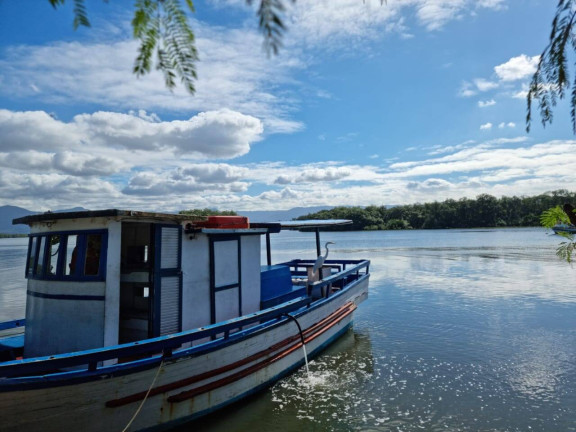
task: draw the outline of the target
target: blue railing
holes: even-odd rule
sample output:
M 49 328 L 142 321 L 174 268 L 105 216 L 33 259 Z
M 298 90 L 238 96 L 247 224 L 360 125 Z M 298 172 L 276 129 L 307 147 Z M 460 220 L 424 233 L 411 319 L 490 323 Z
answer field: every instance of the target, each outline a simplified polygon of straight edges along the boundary
M 162 353 L 164 358 L 172 356 L 173 350 L 180 348 L 182 344 L 219 335 L 226 340 L 232 331 L 257 322 L 264 322 L 276 319 L 288 313 L 309 305 L 313 301 L 307 297 L 291 301 L 279 306 L 245 316 L 197 329 L 120 345 L 57 355 L 11 361 L 0 364 L 0 377 L 11 377 L 35 374 L 67 368 L 82 366 L 89 370 L 96 370 L 99 362 L 115 359 Z
M 142 356 L 155 356 L 159 358 L 167 358 L 172 356 L 174 351 L 180 348 L 183 344 L 206 338 L 216 338 L 226 342 L 230 335 L 246 326 L 256 323 L 260 324 L 285 319 L 285 315 L 310 306 L 314 300 L 309 297 L 302 297 L 249 315 L 236 318 L 223 322 L 192 330 L 130 343 L 76 352 L 4 362 L 0 364 L 0 377 L 9 378 L 14 377 L 48 374 L 67 368 L 80 368 L 80 370 L 96 371 L 101 363 L 105 361 Z M 348 283 L 351 275 L 355 279 L 368 274 L 369 261 L 333 260 L 326 264 L 340 264 L 344 266 L 354 264 L 354 267 L 331 276 L 322 281 L 314 282 L 314 286 L 322 286 L 337 282 Z M 24 324 L 25 320 L 18 320 L 0 324 L 0 329 L 14 328 Z M 282 264 L 293 267 L 314 264 L 303 260 L 297 260 Z M 249 328 L 246 332 L 256 331 L 259 326 Z M 0 378 L 0 388 L 2 383 Z
M 309 292 L 313 290 L 321 289 L 328 286 L 335 286 L 339 288 L 343 288 L 348 283 L 359 278 L 361 275 L 369 273 L 370 260 L 325 260 L 323 267 L 330 267 L 337 268 L 338 272 L 330 276 L 314 282 L 308 283 Z M 303 276 L 307 274 L 308 268 L 313 267 L 315 260 L 302 260 L 298 259 L 283 263 L 279 265 L 285 265 L 290 267 L 293 275 L 298 276 Z M 346 269 L 351 265 L 354 267 Z M 327 295 L 329 290 L 325 290 Z
M 26 320 L 24 319 L 18 319 L 20 320 L 16 320 L 4 322 L 0 322 L 0 331 L 13 329 L 15 328 L 24 327 L 25 325 Z

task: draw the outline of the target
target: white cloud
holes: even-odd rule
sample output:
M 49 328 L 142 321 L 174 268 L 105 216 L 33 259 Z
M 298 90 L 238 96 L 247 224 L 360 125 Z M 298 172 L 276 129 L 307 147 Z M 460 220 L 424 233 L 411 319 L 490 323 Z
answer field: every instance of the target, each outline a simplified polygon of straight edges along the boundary
M 514 81 L 524 79 L 532 75 L 536 70 L 540 57 L 538 56 L 529 57 L 523 54 L 512 58 L 505 63 L 502 64 L 495 67 L 494 70 L 499 79 L 503 81 Z
M 121 196 L 119 192 L 111 183 L 95 178 L 83 178 L 57 174 L 25 174 L 2 170 L 0 174 L 0 197 L 5 200 L 9 199 L 16 204 L 20 203 L 32 209 L 43 208 L 56 208 L 72 204 L 76 206 L 80 202 L 84 205 L 97 205 L 97 208 L 102 208 L 107 203 L 113 202 Z M 83 201 L 77 201 L 81 195 Z
M 424 161 L 399 163 L 390 165 L 392 172 L 385 174 L 385 178 L 407 178 L 424 176 L 437 178 L 443 176 L 456 174 L 460 177 L 489 170 L 493 176 L 496 170 L 527 169 L 531 170 L 535 178 L 541 178 L 544 183 L 552 177 L 556 177 L 556 183 L 560 176 L 576 177 L 576 174 L 570 173 L 568 167 L 576 165 L 576 141 L 556 141 L 524 147 L 512 148 L 497 148 L 500 142 L 514 145 L 520 141 L 516 140 L 500 141 L 491 141 L 444 156 Z M 552 186 L 549 190 L 557 189 L 559 186 Z
M 230 183 L 246 178 L 249 174 L 249 170 L 245 168 L 227 164 L 194 164 L 179 168 L 172 174 L 172 178 L 176 180 L 183 180 L 187 178 L 193 178 L 196 182 L 210 184 Z
M 517 125 L 513 122 L 512 122 L 504 123 L 506 122 L 501 122 L 498 126 L 498 128 L 502 129 L 507 128 L 515 128 L 516 126 Z
M 131 178 L 128 184 L 121 192 L 128 195 L 166 197 L 166 196 L 182 198 L 188 195 L 200 192 L 221 193 L 231 192 L 236 193 L 245 192 L 250 184 L 243 182 L 231 181 L 222 183 L 202 182 L 203 178 L 197 178 L 193 176 L 183 176 L 180 171 L 175 175 L 169 172 L 165 173 L 145 172 L 138 173 Z
M 490 130 L 493 126 L 493 124 L 489 122 L 488 122 L 484 124 L 483 123 L 480 127 L 480 130 Z
M 432 0 L 430 1 L 426 1 L 418 2 L 417 15 L 429 30 L 436 30 L 444 26 L 447 22 L 461 18 L 465 10 L 466 4 L 467 2 L 463 0 Z
M 459 150 L 463 149 L 468 148 L 474 144 L 475 144 L 475 141 L 468 141 L 461 144 L 450 146 L 433 146 L 431 151 L 428 152 L 429 155 L 436 155 L 448 153 L 452 153 Z
M 187 120 L 176 120 L 169 122 L 159 122 L 157 117 L 146 117 L 110 112 L 100 112 L 77 115 L 71 122 L 67 123 L 54 119 L 43 111 L 29 112 L 14 112 L 0 109 L 0 151 L 9 152 L 28 149 L 51 151 L 62 149 L 80 151 L 97 146 L 118 149 L 154 151 L 168 150 L 178 154 L 194 157 L 230 159 L 248 153 L 252 144 L 261 139 L 263 127 L 259 119 L 228 110 L 201 113 Z M 71 156 L 60 155 L 58 161 L 70 160 Z M 84 166 L 89 167 L 89 161 Z
M 474 96 L 481 92 L 486 92 L 494 89 L 499 87 L 498 83 L 481 78 L 476 78 L 478 79 L 474 79 L 472 83 L 466 81 L 462 83 L 461 87 L 458 93 L 460 97 L 469 97 Z
M 192 97 L 180 86 L 173 93 L 166 89 L 161 74 L 155 71 L 139 79 L 131 74 L 133 60 L 137 52 L 137 42 L 130 40 L 112 41 L 105 43 L 60 42 L 42 46 L 14 46 L 6 50 L 4 60 L 0 60 L 0 93 L 19 98 L 31 98 L 48 103 L 82 102 L 129 110 L 139 109 L 133 114 L 151 122 L 155 119 L 145 116 L 146 111 L 162 109 L 174 112 L 217 111 L 229 109 L 259 118 L 267 126 L 267 132 L 289 133 L 302 129 L 302 123 L 290 119 L 290 114 L 297 105 L 297 100 L 287 91 L 281 96 L 272 90 L 281 83 L 291 85 L 296 83 L 289 76 L 290 72 L 305 67 L 296 57 L 281 57 L 268 59 L 261 49 L 261 37 L 255 30 L 210 28 L 199 23 L 195 25 L 198 49 L 202 60 L 197 64 L 199 78 L 196 87 L 197 93 Z
M 475 84 L 477 89 L 481 92 L 485 92 L 496 88 L 500 85 L 498 83 L 494 82 L 482 78 L 478 78 L 474 80 L 474 84 Z
M 558 189 L 559 185 L 576 183 L 576 141 L 554 141 L 526 146 L 526 136 L 509 139 L 497 139 L 479 143 L 468 142 L 460 145 L 437 147 L 444 152 L 441 156 L 395 163 L 388 166 L 348 165 L 336 161 L 312 164 L 290 165 L 284 162 L 253 163 L 240 166 L 220 163 L 192 163 L 173 158 L 170 164 L 158 164 L 155 159 L 142 172 L 140 166 L 129 170 L 129 178 L 123 179 L 117 176 L 107 180 L 94 176 L 88 178 L 60 173 L 42 173 L 42 164 L 53 164 L 52 156 L 39 152 L 25 152 L 35 161 L 29 165 L 28 172 L 9 167 L 0 169 L 0 200 L 32 209 L 41 209 L 71 207 L 79 203 L 88 208 L 116 207 L 168 211 L 175 211 L 187 208 L 209 207 L 240 210 L 275 209 L 319 205 L 365 205 L 385 203 L 400 204 L 429 201 L 433 199 L 472 197 L 482 193 L 490 193 L 497 196 L 532 194 Z M 349 171 L 350 175 L 339 180 L 336 184 L 329 181 L 293 182 L 287 187 L 279 187 L 272 182 L 279 176 L 297 180 L 302 173 L 309 173 L 311 179 L 331 171 L 335 173 Z M 18 163 L 23 164 L 26 157 L 24 153 Z
M 431 193 L 448 190 L 454 187 L 452 183 L 446 180 L 442 179 L 437 179 L 431 178 L 421 182 L 417 181 L 409 182 L 407 183 L 406 188 L 410 190 L 414 190 L 425 191 Z
M 114 110 L 134 110 L 134 115 L 149 121 L 158 120 L 147 116 L 146 111 L 165 110 L 181 113 L 218 111 L 228 109 L 258 118 L 262 121 L 266 133 L 292 133 L 303 129 L 304 125 L 291 117 L 301 103 L 300 97 L 290 89 L 299 87 L 293 72 L 303 70 L 314 60 L 303 56 L 302 46 L 307 43 L 315 47 L 342 50 L 342 39 L 352 52 L 366 47 L 366 38 L 382 38 L 383 34 L 394 33 L 404 37 L 412 37 L 405 22 L 406 16 L 415 14 L 420 24 L 429 30 L 437 30 L 451 21 L 485 8 L 499 9 L 500 0 L 391 0 L 383 4 L 378 0 L 301 0 L 289 7 L 287 23 L 289 30 L 284 41 L 286 46 L 279 57 L 267 58 L 261 48 L 262 36 L 255 28 L 252 15 L 249 24 L 235 29 L 213 26 L 197 21 L 193 23 L 200 58 L 195 96 L 191 97 L 180 86 L 172 93 L 165 89 L 162 75 L 155 71 L 139 79 L 130 74 L 138 43 L 129 39 L 126 31 L 127 23 L 109 24 L 106 31 L 94 34 L 106 43 L 88 42 L 55 42 L 40 46 L 23 45 L 8 47 L 0 61 L 0 92 L 15 98 L 32 98 L 36 101 L 65 104 L 70 102 L 98 104 Z M 225 7 L 237 6 L 246 11 L 245 2 L 225 1 Z M 320 98 L 328 96 L 324 89 L 316 89 L 314 93 Z M 284 92 L 276 91 L 281 84 Z
M 474 79 L 472 83 L 465 81 L 461 86 L 458 94 L 463 97 L 467 97 L 474 96 L 481 92 L 487 92 L 501 87 L 505 90 L 502 94 L 512 98 L 525 99 L 528 93 L 528 86 L 526 82 L 519 83 L 522 88 L 517 88 L 517 81 L 525 80 L 533 75 L 536 69 L 539 60 L 539 56 L 530 57 L 523 54 L 512 58 L 504 63 L 494 67 L 496 81 L 483 78 Z M 482 108 L 493 105 L 497 102 L 493 99 L 485 101 L 479 101 L 478 106 Z
M 383 3 L 379 0 L 367 0 L 362 2 L 355 0 L 299 0 L 288 7 L 288 24 L 289 31 L 285 42 L 290 46 L 309 45 L 326 49 L 365 49 L 362 40 L 380 38 L 386 34 L 398 34 L 403 40 L 414 37 L 406 21 L 406 16 L 415 15 L 419 24 L 429 31 L 437 31 L 450 22 L 468 16 L 477 14 L 480 9 L 503 10 L 503 0 L 389 0 Z M 346 45 L 341 44 L 341 40 L 346 40 Z M 242 3 L 232 2 L 240 7 Z
M 497 102 L 493 99 L 489 100 L 483 101 L 478 101 L 478 106 L 481 108 L 483 108 L 495 105 L 496 103 Z
M 268 191 L 261 194 L 256 197 L 260 200 L 265 201 L 269 201 L 277 205 L 278 202 L 292 202 L 301 198 L 301 195 L 292 189 L 290 188 L 285 188 L 280 191 Z
M 497 10 L 505 9 L 506 5 L 505 4 L 506 0 L 478 0 L 477 6 L 480 7 Z
M 40 151 L 45 150 L 50 150 L 65 149 L 76 146 L 82 141 L 82 134 L 75 125 L 67 124 L 57 120 L 52 117 L 44 111 L 35 111 L 15 112 L 3 109 L 0 110 L 0 151 L 32 150 L 32 149 Z
M 328 43 L 330 47 L 339 40 L 345 38 L 352 42 L 361 38 L 378 37 L 380 31 L 386 31 L 386 26 L 393 23 L 401 23 L 399 13 L 403 5 L 396 1 L 390 0 L 387 5 L 382 5 L 378 2 L 370 0 L 366 2 L 359 2 L 355 0 L 302 0 L 296 2 L 289 10 L 290 17 L 288 44 L 299 44 L 303 42 L 309 45 L 318 45 Z M 393 26 L 388 28 L 388 31 L 405 31 L 402 26 Z
M 499 183 L 508 182 L 514 179 L 527 177 L 533 175 L 533 171 L 529 169 L 523 168 L 513 168 L 509 169 L 504 169 L 491 171 L 487 172 L 482 175 L 482 180 L 486 182 L 493 183 Z
M 345 167 L 331 167 L 323 169 L 323 168 L 308 169 L 298 174 L 294 177 L 290 177 L 286 175 L 283 175 L 276 178 L 275 183 L 278 184 L 312 183 L 315 182 L 330 182 L 345 179 L 351 175 L 351 171 Z
M 475 96 L 479 92 L 475 89 L 474 89 L 472 84 L 468 82 L 463 82 L 465 83 L 462 83 L 461 87 L 458 93 L 460 97 L 470 97 Z
M 22 152 L 0 153 L 0 166 L 6 169 L 24 171 L 37 171 L 45 173 L 52 172 L 57 172 L 70 175 L 83 177 L 98 176 L 106 176 L 118 173 L 128 166 L 119 160 L 103 156 L 96 156 L 88 154 L 68 152 L 69 151 L 54 153 L 44 153 L 31 150 Z

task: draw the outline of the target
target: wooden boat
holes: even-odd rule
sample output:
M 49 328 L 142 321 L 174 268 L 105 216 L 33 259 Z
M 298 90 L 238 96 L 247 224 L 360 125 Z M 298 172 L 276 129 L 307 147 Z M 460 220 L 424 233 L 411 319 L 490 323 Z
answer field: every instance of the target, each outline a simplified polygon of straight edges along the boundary
M 201 217 L 117 210 L 67 213 L 44 213 L 14 220 L 31 226 L 26 269 L 27 287 L 26 319 L 0 324 L 4 337 L 0 338 L 0 429 L 4 432 L 43 431 L 164 430 L 207 414 L 263 389 L 304 364 L 303 342 L 311 358 L 349 329 L 355 308 L 368 296 L 369 260 L 326 260 L 317 274 L 311 274 L 314 260 L 300 259 L 271 265 L 271 235 L 283 229 L 311 228 L 316 231 L 317 255 L 321 255 L 318 226 L 348 221 L 251 224 L 243 217 Z M 261 236 L 265 236 L 266 264 L 261 266 Z

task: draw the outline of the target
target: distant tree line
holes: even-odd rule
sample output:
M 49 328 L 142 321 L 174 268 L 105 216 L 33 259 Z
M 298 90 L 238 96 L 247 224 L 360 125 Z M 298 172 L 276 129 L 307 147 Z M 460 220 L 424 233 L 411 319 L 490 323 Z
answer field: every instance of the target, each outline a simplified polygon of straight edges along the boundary
M 463 198 L 458 200 L 450 199 L 440 202 L 396 206 L 392 207 L 371 205 L 367 207 L 346 207 L 342 206 L 302 216 L 297 220 L 316 219 L 349 219 L 354 222 L 350 225 L 338 227 L 339 230 L 379 230 L 466 228 L 485 227 L 516 227 L 539 226 L 542 213 L 550 208 L 567 203 L 576 203 L 576 193 L 565 190 L 558 190 L 531 197 L 505 197 L 497 198 L 488 194 L 482 194 L 473 199 Z

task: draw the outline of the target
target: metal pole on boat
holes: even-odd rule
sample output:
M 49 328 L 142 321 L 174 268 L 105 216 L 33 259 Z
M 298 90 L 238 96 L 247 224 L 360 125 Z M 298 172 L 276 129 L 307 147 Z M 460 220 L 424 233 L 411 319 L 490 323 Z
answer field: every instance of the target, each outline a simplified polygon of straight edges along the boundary
M 316 237 L 316 242 L 317 256 L 320 256 L 321 254 L 320 234 L 319 228 L 317 228 L 315 229 Z
M 266 232 L 266 239 L 267 257 L 267 265 L 270 266 L 272 265 L 271 254 L 271 248 L 270 231 Z

